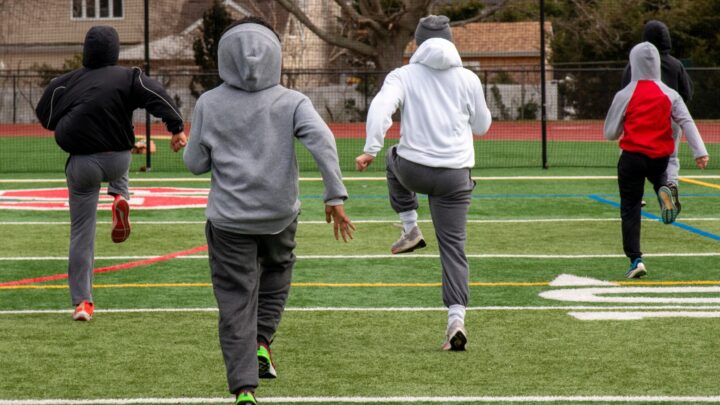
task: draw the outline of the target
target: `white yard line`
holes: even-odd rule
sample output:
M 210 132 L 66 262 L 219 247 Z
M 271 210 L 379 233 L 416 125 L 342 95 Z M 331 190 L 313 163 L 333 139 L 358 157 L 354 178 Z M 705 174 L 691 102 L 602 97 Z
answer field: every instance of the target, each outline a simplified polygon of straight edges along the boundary
M 467 254 L 467 258 L 489 259 L 500 258 L 533 259 L 584 259 L 607 258 L 625 258 L 624 254 L 587 254 L 565 255 L 558 254 L 554 255 L 548 254 Z M 380 259 L 418 259 L 439 258 L 439 254 L 405 254 L 401 255 L 383 254 L 379 254 L 371 255 L 298 255 L 297 258 L 303 260 L 344 260 L 355 259 L 359 260 Z M 644 253 L 643 257 L 715 257 L 720 256 L 720 252 L 689 252 L 681 253 L 678 252 L 674 253 Z M 67 260 L 67 256 L 10 256 L 6 257 L 0 257 L 0 261 L 62 261 Z M 156 255 L 139 255 L 135 256 L 96 256 L 94 260 L 142 260 L 160 257 Z M 207 255 L 188 255 L 175 258 L 181 260 L 196 259 L 208 259 Z
M 583 311 L 587 310 L 594 311 L 600 310 L 605 311 L 611 310 L 616 311 L 639 310 L 720 310 L 720 305 L 654 305 L 600 306 L 489 306 L 467 307 L 465 311 Z M 288 307 L 283 311 L 290 312 L 447 312 L 447 307 Z M 217 313 L 217 308 L 213 307 L 206 308 L 132 308 L 110 309 L 96 309 L 94 313 L 104 313 L 108 314 L 123 313 Z M 0 310 L 0 315 L 63 314 L 72 313 L 73 309 L 23 310 Z
M 554 396 L 391 396 L 386 397 L 378 396 L 344 396 L 284 397 L 261 397 L 262 403 L 404 403 L 427 402 L 431 403 L 476 402 L 511 402 L 515 403 L 534 402 L 566 402 L 570 403 L 585 402 L 665 402 L 688 403 L 715 403 L 720 402 L 720 396 L 575 396 Z M 0 400 L 0 405 L 99 405 L 103 404 L 114 405 L 137 404 L 197 404 L 228 403 L 233 401 L 231 397 L 180 397 L 178 398 L 128 398 L 98 399 L 40 399 Z

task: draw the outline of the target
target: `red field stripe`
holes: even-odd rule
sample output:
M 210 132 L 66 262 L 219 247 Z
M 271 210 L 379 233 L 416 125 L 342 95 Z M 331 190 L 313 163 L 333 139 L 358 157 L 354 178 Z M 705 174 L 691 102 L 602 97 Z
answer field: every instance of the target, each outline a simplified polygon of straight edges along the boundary
M 94 269 L 92 273 L 105 273 L 128 269 L 173 259 L 179 257 L 189 255 L 207 250 L 207 245 L 202 245 L 193 248 L 160 256 L 126 263 L 104 267 Z M 24 285 L 59 280 L 69 278 L 67 273 L 46 276 L 19 280 L 0 283 L 0 287 Z

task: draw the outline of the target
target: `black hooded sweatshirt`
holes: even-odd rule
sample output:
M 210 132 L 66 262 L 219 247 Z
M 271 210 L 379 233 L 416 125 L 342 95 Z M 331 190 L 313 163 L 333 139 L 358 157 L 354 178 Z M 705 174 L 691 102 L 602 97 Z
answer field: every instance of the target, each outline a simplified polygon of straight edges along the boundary
M 661 61 L 661 81 L 671 88 L 677 91 L 687 104 L 692 98 L 693 94 L 693 87 L 692 82 L 687 72 L 681 62 L 670 54 L 671 46 L 671 39 L 669 30 L 665 24 L 656 20 L 650 20 L 645 24 L 643 33 L 642 40 L 652 43 L 659 50 Z M 624 69 L 621 85 L 623 88 L 629 84 L 631 80 L 631 69 L 629 63 Z
M 135 142 L 132 114 L 135 109 L 144 108 L 153 115 L 162 119 L 170 133 L 176 134 L 183 131 L 183 120 L 174 103 L 159 83 L 145 75 L 139 68 L 127 68 L 116 65 L 119 54 L 119 38 L 115 29 L 108 26 L 91 27 L 86 36 L 83 53 L 83 67 L 53 79 L 45 90 L 35 110 L 38 118 L 44 128 L 55 131 L 55 141 L 67 153 L 80 155 L 111 151 L 125 151 L 131 149 Z

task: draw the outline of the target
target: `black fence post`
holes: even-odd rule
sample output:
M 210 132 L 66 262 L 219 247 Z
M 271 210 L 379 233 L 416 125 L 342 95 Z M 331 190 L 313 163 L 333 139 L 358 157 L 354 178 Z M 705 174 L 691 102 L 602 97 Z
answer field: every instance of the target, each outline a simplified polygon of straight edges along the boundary
M 540 20 L 540 69 L 541 91 L 541 127 L 542 149 L 542 165 L 543 169 L 548 169 L 547 148 L 547 125 L 546 102 L 546 90 L 545 59 L 546 55 L 545 46 L 545 36 L 544 25 L 545 21 L 544 8 L 544 0 L 539 0 Z
M 368 81 L 369 79 L 369 73 L 364 71 L 363 76 L 363 92 L 364 104 L 363 117 L 366 121 L 369 105 L 368 107 L 369 87 Z
M 144 45 L 145 73 L 146 75 L 150 76 L 150 51 L 149 28 L 149 0 L 144 0 Z M 146 171 L 150 171 L 152 166 L 151 151 L 151 123 L 150 114 L 146 111 L 145 113 L 146 117 L 146 132 L 145 136 L 146 140 Z
M 14 76 L 13 74 L 13 124 L 17 123 L 17 83 L 18 77 L 16 73 Z

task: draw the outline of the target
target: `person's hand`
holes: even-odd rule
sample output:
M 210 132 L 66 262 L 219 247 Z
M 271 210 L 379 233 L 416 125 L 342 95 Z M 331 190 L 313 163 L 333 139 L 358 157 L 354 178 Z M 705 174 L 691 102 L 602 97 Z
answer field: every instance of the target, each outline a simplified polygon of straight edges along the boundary
M 335 239 L 338 240 L 341 235 L 343 240 L 345 243 L 349 239 L 353 239 L 352 233 L 356 229 L 355 227 L 347 216 L 344 211 L 343 205 L 325 205 L 326 220 L 327 224 L 333 222 L 333 228 Z
M 183 132 L 182 132 L 172 135 L 170 144 L 171 148 L 174 152 L 177 152 L 181 149 L 187 145 L 187 137 L 183 130 Z
M 369 165 L 371 164 L 375 157 L 371 155 L 364 153 L 363 154 L 358 156 L 355 160 L 356 164 L 356 170 L 361 171 L 362 171 L 366 170 Z
M 705 155 L 707 156 L 702 156 L 695 159 L 696 165 L 697 167 L 701 169 L 705 169 L 707 165 L 709 160 L 709 156 Z

